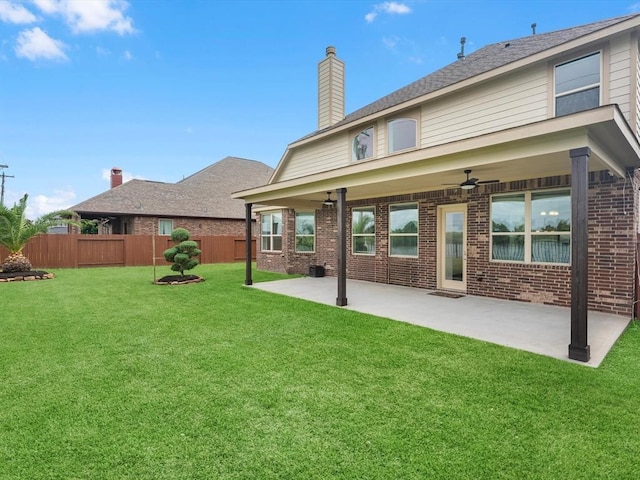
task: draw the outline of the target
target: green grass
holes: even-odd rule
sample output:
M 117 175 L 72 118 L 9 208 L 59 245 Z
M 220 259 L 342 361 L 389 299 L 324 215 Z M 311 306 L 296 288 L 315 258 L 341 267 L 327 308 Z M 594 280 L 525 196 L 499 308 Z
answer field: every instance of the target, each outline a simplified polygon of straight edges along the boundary
M 194 272 L 207 278 L 204 283 L 181 286 L 153 286 L 151 268 L 115 268 L 56 270 L 55 280 L 0 284 L 0 479 L 481 479 L 551 479 L 637 478 L 640 465 L 640 326 L 632 325 L 598 370 L 329 306 L 315 304 L 243 287 L 243 265 L 200 265 Z M 255 271 L 255 281 L 275 279 L 281 275 Z

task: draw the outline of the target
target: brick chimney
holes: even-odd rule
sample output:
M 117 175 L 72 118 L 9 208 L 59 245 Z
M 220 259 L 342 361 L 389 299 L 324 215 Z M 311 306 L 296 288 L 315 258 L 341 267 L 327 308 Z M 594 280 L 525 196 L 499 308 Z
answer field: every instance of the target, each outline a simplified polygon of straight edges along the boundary
M 326 49 L 326 58 L 321 61 L 318 65 L 318 129 L 323 129 L 335 124 L 343 119 L 345 115 L 345 67 L 343 62 L 336 57 L 336 48 L 329 45 Z
M 122 185 L 123 181 L 122 169 L 118 168 L 119 167 L 115 167 L 111 169 L 111 174 L 110 178 L 111 182 L 111 187 L 112 189 L 116 187 Z

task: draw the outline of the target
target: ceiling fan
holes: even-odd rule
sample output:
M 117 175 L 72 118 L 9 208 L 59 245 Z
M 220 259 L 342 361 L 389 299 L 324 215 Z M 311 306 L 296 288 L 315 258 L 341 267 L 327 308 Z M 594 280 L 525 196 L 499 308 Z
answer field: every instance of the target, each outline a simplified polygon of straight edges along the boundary
M 334 207 L 337 202 L 337 200 L 331 199 L 331 193 L 329 190 L 327 193 L 327 200 L 326 198 L 323 202 L 323 206 L 326 207 Z
M 459 184 L 455 185 L 459 187 L 464 190 L 470 190 L 474 188 L 479 185 L 485 184 L 498 183 L 501 181 L 497 180 L 485 180 L 481 181 L 477 178 L 469 178 L 472 171 L 471 169 L 467 169 L 463 171 L 466 175 L 466 180 Z

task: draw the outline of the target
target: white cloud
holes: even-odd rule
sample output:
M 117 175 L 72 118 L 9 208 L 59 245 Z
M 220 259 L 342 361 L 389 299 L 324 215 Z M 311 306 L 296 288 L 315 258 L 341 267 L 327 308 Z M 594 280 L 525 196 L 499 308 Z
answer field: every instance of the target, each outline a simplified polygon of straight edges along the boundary
M 409 39 L 396 36 L 386 36 L 382 38 L 382 42 L 386 49 L 390 51 L 393 54 L 406 61 L 416 64 L 424 64 L 424 56 L 421 51 L 421 47 L 413 41 Z
M 13 3 L 9 1 L 0 1 L 0 20 L 7 23 L 18 24 L 25 24 L 32 23 L 37 21 L 37 17 L 22 5 Z
M 373 10 L 365 15 L 365 21 L 368 23 L 372 23 L 377 17 L 380 13 L 384 13 L 392 15 L 395 14 L 399 15 L 408 14 L 412 11 L 410 7 L 403 3 L 400 3 L 393 1 L 389 2 L 385 2 L 374 5 Z
M 99 31 L 113 31 L 120 35 L 131 34 L 135 32 L 132 18 L 125 15 L 125 11 L 129 6 L 128 2 L 121 0 L 97 0 L 93 1 L 83 0 L 33 0 L 36 5 L 43 13 L 51 15 L 61 15 L 74 33 L 87 33 Z
M 126 50 L 125 51 L 123 55 L 123 58 L 128 61 L 129 61 L 133 59 L 133 56 L 130 51 Z
M 96 53 L 101 56 L 105 56 L 110 54 L 110 51 L 100 46 L 97 46 L 96 49 Z
M 62 42 L 51 38 L 42 30 L 38 26 L 34 28 L 20 32 L 17 39 L 15 50 L 17 56 L 26 58 L 33 61 L 40 59 L 51 60 L 69 60 L 63 51 L 67 46 Z
M 45 214 L 53 211 L 67 209 L 75 203 L 74 200 L 76 196 L 75 192 L 70 189 L 68 190 L 55 190 L 53 196 L 39 195 L 28 198 L 25 214 L 29 219 L 35 219 Z
M 393 36 L 391 37 L 384 37 L 382 38 L 382 42 L 386 48 L 394 52 L 396 48 L 399 40 L 397 36 Z

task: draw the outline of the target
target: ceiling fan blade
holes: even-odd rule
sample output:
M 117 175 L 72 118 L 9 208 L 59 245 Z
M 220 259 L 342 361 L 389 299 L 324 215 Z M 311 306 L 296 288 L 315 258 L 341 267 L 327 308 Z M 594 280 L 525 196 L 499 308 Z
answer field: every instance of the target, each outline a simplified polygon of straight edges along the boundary
M 478 181 L 475 183 L 480 184 L 484 184 L 499 183 L 500 181 L 501 180 L 497 180 L 493 179 L 495 180 L 490 180 Z

